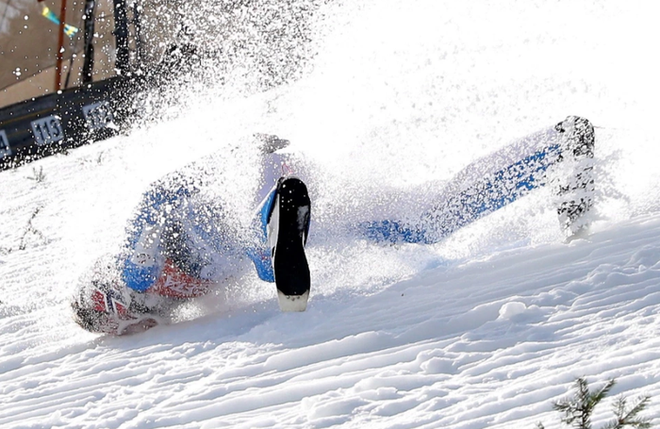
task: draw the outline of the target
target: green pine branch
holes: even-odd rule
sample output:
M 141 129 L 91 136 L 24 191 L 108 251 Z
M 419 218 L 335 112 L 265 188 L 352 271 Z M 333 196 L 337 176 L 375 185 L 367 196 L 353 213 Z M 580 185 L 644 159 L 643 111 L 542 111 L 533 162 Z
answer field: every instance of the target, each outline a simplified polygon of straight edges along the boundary
M 615 420 L 607 425 L 604 429 L 621 429 L 627 426 L 637 429 L 647 429 L 651 427 L 650 419 L 638 417 L 638 414 L 645 410 L 650 400 L 650 396 L 643 396 L 639 398 L 637 403 L 629 410 L 627 410 L 627 399 L 621 396 L 617 401 L 614 406 Z
M 575 382 L 576 393 L 573 398 L 566 399 L 559 401 L 553 403 L 553 408 L 565 415 L 561 420 L 562 422 L 580 429 L 591 429 L 591 416 L 594 409 L 610 391 L 616 383 L 614 379 L 609 380 L 605 386 L 595 393 L 590 392 L 588 384 L 585 378 L 579 377 Z
M 615 379 L 610 379 L 601 389 L 594 392 L 590 392 L 588 382 L 581 377 L 576 379 L 575 386 L 576 391 L 572 397 L 558 401 L 553 402 L 553 409 L 562 413 L 561 422 L 579 429 L 592 429 L 591 419 L 594 409 L 609 393 L 616 383 Z M 615 416 L 614 420 L 601 429 L 621 429 L 628 427 L 635 429 L 648 429 L 652 427 L 649 418 L 638 417 L 640 413 L 645 410 L 650 401 L 650 396 L 641 396 L 632 407 L 628 408 L 627 400 L 623 396 L 618 399 L 613 408 Z M 544 429 L 543 423 L 538 422 L 536 429 Z

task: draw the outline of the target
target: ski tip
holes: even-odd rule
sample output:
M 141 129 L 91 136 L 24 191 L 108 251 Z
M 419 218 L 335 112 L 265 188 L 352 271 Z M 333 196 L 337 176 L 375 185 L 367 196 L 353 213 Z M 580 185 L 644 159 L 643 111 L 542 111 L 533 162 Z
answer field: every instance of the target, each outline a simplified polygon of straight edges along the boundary
M 278 290 L 278 300 L 280 308 L 282 312 L 302 312 L 306 310 L 307 304 L 309 297 L 309 291 L 304 292 L 302 295 L 286 295 Z

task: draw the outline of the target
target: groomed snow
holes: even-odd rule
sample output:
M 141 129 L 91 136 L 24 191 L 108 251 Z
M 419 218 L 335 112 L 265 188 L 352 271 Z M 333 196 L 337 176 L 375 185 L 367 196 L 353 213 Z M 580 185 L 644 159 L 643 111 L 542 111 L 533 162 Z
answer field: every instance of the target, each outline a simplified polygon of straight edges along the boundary
M 191 91 L 187 104 L 168 120 L 0 174 L 0 428 L 257 428 L 532 428 L 540 420 L 548 429 L 562 427 L 551 402 L 568 396 L 575 378 L 583 375 L 594 387 L 616 377 L 614 392 L 594 414 L 595 429 L 612 417 L 610 406 L 618 395 L 653 397 L 645 415 L 660 426 L 660 195 L 656 123 L 660 68 L 656 62 L 657 9 L 645 1 L 507 1 L 441 2 L 433 0 L 366 0 L 326 5 L 316 25 L 314 66 L 300 82 L 265 93 L 243 97 L 223 87 L 201 96 Z M 181 322 L 128 337 L 99 336 L 83 331 L 72 321 L 67 303 L 77 281 L 100 255 L 113 251 L 121 240 L 125 222 L 150 181 L 212 152 L 227 195 L 236 201 L 250 187 L 256 171 L 253 150 L 240 145 L 253 131 L 280 134 L 319 165 L 313 211 L 320 228 L 330 229 L 337 217 L 360 212 L 378 189 L 419 192 L 420 184 L 448 179 L 471 161 L 529 133 L 550 126 L 574 113 L 588 118 L 597 126 L 597 216 L 588 236 L 567 242 L 560 232 L 548 189 L 542 190 L 462 230 L 438 245 L 377 246 L 327 233 L 309 234 L 313 292 L 306 313 L 280 313 L 273 288 L 252 277 L 184 309 Z M 247 207 L 236 206 L 237 222 L 243 222 Z

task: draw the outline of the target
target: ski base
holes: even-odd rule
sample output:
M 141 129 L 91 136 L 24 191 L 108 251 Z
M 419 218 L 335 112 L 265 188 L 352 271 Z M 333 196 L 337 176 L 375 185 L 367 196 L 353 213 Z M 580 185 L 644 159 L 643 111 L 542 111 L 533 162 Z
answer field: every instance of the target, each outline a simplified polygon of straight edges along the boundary
M 305 184 L 300 180 L 294 177 L 281 178 L 278 185 L 273 208 L 269 222 L 269 243 L 272 248 L 273 271 L 278 295 L 285 296 L 285 300 L 280 299 L 281 306 L 284 311 L 301 311 L 305 308 L 310 289 L 310 271 L 304 249 L 309 228 L 310 210 L 310 201 Z M 296 301 L 296 303 L 289 303 L 289 301 Z M 291 310 L 284 310 L 284 308 L 291 308 Z

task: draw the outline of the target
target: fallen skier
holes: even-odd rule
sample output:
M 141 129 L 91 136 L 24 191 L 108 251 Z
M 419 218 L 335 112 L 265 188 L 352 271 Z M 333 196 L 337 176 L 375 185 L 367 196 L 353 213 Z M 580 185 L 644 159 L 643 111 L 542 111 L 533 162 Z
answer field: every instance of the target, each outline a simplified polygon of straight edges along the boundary
M 124 249 L 120 254 L 98 264 L 76 293 L 72 305 L 76 322 L 86 330 L 117 335 L 141 331 L 156 326 L 164 315 L 183 302 L 207 294 L 220 284 L 241 278 L 253 265 L 261 280 L 275 283 L 281 311 L 305 311 L 310 291 L 310 272 L 305 250 L 311 219 L 311 201 L 306 182 L 305 167 L 293 154 L 286 151 L 287 142 L 270 135 L 259 139 L 262 150 L 262 181 L 254 221 L 246 232 L 231 226 L 221 201 L 209 200 L 200 190 L 205 179 L 203 172 L 175 173 L 157 182 L 145 194 L 134 217 L 130 220 Z M 442 195 L 432 201 L 413 218 L 366 219 L 353 227 L 355 235 L 377 242 L 434 244 L 458 229 L 506 205 L 540 186 L 556 186 L 558 216 L 562 227 L 572 235 L 586 226 L 586 214 L 593 205 L 594 180 L 593 175 L 594 133 L 592 125 L 586 119 L 571 116 L 554 127 L 531 135 L 466 167 L 442 191 Z

